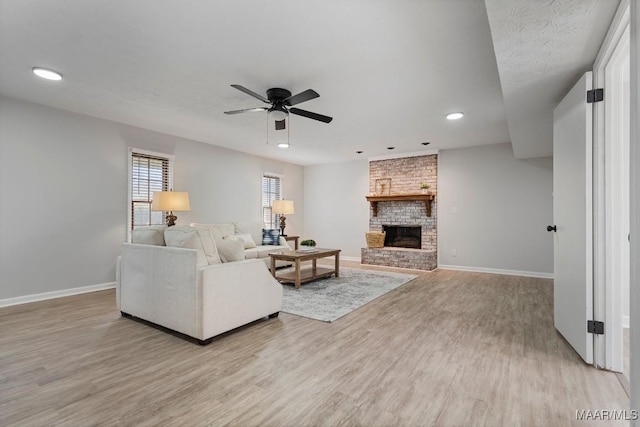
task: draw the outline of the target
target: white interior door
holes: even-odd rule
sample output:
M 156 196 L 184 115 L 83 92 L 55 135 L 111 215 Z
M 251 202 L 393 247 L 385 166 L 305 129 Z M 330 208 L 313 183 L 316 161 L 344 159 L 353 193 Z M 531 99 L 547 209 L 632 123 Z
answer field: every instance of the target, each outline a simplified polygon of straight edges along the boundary
M 554 235 L 554 322 L 556 328 L 583 359 L 589 364 L 593 363 L 593 335 L 587 332 L 587 321 L 593 317 L 592 235 L 592 105 L 586 102 L 587 91 L 592 88 L 592 72 L 586 72 L 554 110 L 553 157 L 553 177 L 554 224 L 556 228 Z

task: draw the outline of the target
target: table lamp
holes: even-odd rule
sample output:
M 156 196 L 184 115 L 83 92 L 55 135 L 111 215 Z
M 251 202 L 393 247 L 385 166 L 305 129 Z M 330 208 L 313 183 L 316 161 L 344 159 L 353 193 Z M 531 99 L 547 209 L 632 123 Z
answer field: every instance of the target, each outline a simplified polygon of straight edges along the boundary
M 173 213 L 173 211 L 189 211 L 190 207 L 189 196 L 188 192 L 161 191 L 159 192 L 154 192 L 151 210 L 156 211 L 164 211 L 169 213 L 166 217 L 167 226 L 174 226 L 177 218 Z
M 294 202 L 291 200 L 274 200 L 272 206 L 272 213 L 280 215 L 280 222 L 281 236 L 286 236 L 284 232 L 286 225 L 286 219 L 285 214 L 294 214 Z

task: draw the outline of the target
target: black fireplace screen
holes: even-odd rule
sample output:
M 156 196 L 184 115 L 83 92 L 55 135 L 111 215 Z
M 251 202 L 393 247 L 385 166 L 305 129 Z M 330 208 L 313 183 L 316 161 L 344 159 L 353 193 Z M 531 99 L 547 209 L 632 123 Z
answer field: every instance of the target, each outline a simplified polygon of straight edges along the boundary
M 421 249 L 421 226 L 399 226 L 383 225 L 383 230 L 386 234 L 385 237 L 384 246 L 410 248 Z

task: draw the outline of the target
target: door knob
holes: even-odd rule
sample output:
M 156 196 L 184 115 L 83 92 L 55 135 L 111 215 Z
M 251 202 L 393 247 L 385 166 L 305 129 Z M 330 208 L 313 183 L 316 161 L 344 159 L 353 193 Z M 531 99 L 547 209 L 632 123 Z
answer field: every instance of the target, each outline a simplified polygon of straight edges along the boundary
M 557 229 L 555 225 L 552 226 L 550 225 L 547 226 L 547 231 L 550 232 L 552 231 L 555 232 L 557 231 Z

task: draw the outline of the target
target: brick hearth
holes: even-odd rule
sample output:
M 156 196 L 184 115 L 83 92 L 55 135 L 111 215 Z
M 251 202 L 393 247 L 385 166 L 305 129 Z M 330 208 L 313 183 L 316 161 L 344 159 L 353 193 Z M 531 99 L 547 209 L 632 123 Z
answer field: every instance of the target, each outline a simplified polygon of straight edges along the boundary
M 415 269 L 424 270 L 434 270 L 437 266 L 437 256 L 436 251 L 427 251 L 419 249 L 411 249 L 386 247 L 384 248 L 361 248 L 361 263 L 365 264 Z

